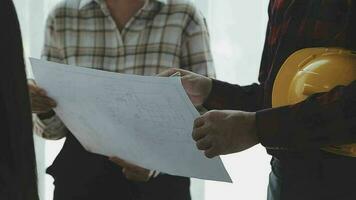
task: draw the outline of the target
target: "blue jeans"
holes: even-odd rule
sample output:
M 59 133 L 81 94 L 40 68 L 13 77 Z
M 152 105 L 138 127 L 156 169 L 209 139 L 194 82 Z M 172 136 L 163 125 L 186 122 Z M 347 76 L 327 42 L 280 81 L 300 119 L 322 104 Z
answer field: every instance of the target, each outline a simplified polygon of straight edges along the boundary
M 267 199 L 270 200 L 356 200 L 356 158 L 352 158 L 337 156 L 325 157 L 316 159 L 280 160 L 273 158 L 271 161 L 271 167 L 272 169 L 269 178 L 268 194 Z

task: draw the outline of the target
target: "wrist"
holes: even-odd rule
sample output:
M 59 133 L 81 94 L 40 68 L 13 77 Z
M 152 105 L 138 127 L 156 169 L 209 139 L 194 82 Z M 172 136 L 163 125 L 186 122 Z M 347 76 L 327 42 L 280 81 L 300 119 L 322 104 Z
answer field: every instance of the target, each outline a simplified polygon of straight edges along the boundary
M 206 94 L 203 100 L 203 103 L 207 100 L 210 95 L 210 94 L 212 90 L 213 80 L 211 78 L 205 77 L 206 79 L 207 84 L 206 82 L 207 87 L 205 93 Z
M 200 104 L 204 107 L 205 107 L 210 104 L 210 101 L 215 97 L 214 93 L 213 89 L 214 91 L 214 79 L 208 77 L 204 77 L 205 79 L 205 83 L 206 81 L 205 86 L 206 86 L 203 94 L 205 94 L 202 99 L 202 104 Z
M 38 118 L 42 120 L 48 119 L 54 116 L 55 114 L 55 112 L 51 109 L 49 112 L 45 113 L 41 113 L 37 114 Z
M 257 143 L 259 143 L 259 138 L 257 134 L 257 129 L 256 116 L 256 112 L 250 112 L 249 115 L 251 126 L 249 127 L 251 127 L 250 131 L 252 138 L 252 140 L 256 142 Z

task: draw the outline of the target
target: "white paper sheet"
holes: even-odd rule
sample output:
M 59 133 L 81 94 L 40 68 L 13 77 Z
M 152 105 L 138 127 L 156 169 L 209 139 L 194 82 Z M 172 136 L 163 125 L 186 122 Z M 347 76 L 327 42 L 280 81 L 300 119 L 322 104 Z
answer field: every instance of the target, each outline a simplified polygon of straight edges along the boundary
M 220 158 L 207 159 L 201 151 L 197 150 L 191 136 L 194 119 L 199 115 L 187 96 L 182 86 L 179 78 L 154 77 L 120 74 L 54 63 L 31 58 L 32 67 L 37 84 L 46 90 L 49 96 L 57 101 L 58 107 L 54 110 L 68 128 L 88 151 L 108 156 L 116 156 L 148 169 L 158 170 L 167 174 L 211 180 L 232 182 Z

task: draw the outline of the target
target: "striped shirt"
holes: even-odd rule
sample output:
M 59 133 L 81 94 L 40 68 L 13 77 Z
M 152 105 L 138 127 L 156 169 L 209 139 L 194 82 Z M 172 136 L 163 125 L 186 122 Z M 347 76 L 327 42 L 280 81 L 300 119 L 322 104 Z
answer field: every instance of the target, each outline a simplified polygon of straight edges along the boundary
M 214 71 L 212 57 L 210 50 L 209 37 L 205 19 L 188 0 L 147 0 L 144 6 L 132 17 L 120 32 L 104 0 L 67 0 L 60 3 L 49 16 L 47 22 L 44 47 L 41 58 L 50 61 L 114 72 L 153 76 L 168 68 L 176 67 L 185 69 L 208 76 L 214 76 Z M 59 118 L 55 116 L 49 119 L 41 120 L 35 115 L 34 120 L 34 129 L 35 133 L 47 139 L 59 139 L 65 136 L 68 131 Z

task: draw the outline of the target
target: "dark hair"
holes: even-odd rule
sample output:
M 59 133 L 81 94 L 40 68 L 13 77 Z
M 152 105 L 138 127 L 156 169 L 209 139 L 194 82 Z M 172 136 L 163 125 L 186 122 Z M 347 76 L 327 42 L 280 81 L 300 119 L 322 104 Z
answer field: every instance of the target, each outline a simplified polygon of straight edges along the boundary
M 38 200 L 36 170 L 35 157 L 32 130 L 32 125 L 30 105 L 25 70 L 25 66 L 23 56 L 23 49 L 20 29 L 19 24 L 14 6 L 11 0 L 0 0 L 0 68 L 1 72 L 0 85 L 0 200 Z

